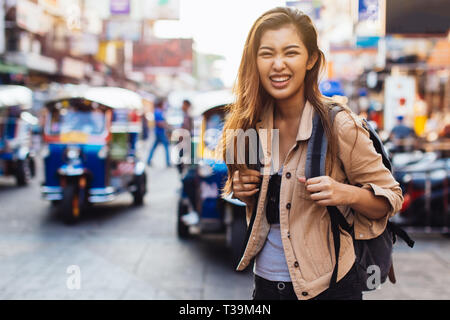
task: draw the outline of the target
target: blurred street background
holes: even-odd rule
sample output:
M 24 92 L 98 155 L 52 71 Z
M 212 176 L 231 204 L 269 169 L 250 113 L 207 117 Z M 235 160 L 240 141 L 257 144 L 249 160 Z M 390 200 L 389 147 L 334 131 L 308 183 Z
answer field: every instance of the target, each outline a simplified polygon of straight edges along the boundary
M 308 14 L 316 26 L 327 63 L 319 88 L 323 94 L 346 103 L 378 131 L 393 165 L 393 173 L 403 188 L 405 203 L 393 220 L 404 227 L 417 243 L 412 250 L 398 238 L 394 248 L 394 265 L 398 283 L 384 283 L 381 289 L 365 294 L 364 299 L 450 299 L 450 218 L 449 203 L 450 149 L 450 2 L 446 0 L 260 0 L 256 1 L 180 0 L 0 0 L 0 275 L 0 299 L 251 299 L 253 287 L 252 271 L 237 274 L 234 270 L 236 251 L 243 240 L 241 205 L 219 199 L 218 191 L 226 171 L 205 161 L 217 143 L 217 137 L 207 136 L 207 129 L 221 129 L 225 115 L 217 108 L 232 102 L 231 87 L 235 81 L 246 36 L 254 20 L 264 12 L 276 6 L 294 6 Z M 175 166 L 173 160 L 179 156 L 171 132 L 185 127 L 188 117 L 192 123 L 188 128 L 192 135 L 192 158 L 200 154 L 201 162 L 188 166 Z M 162 118 L 165 123 L 162 139 L 154 124 Z M 85 114 L 92 114 L 97 129 L 88 125 Z M 172 164 L 167 166 L 164 149 L 167 143 Z M 159 142 L 152 159 L 147 158 L 155 142 Z M 116 91 L 92 91 L 98 87 L 108 87 Z M 183 100 L 190 100 L 189 109 L 185 110 Z

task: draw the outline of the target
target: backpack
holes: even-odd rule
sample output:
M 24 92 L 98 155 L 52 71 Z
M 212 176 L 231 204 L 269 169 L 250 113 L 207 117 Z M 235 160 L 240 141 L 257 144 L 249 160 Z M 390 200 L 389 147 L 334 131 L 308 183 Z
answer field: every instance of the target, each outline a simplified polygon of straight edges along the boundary
M 412 249 L 414 242 L 406 232 L 393 222 L 389 221 L 383 233 L 379 236 L 375 238 L 367 240 L 361 240 L 355 239 L 353 227 L 348 224 L 346 220 L 337 207 L 333 206 L 326 206 L 330 217 L 335 251 L 335 257 L 339 258 L 340 242 L 340 232 L 339 227 L 346 231 L 352 236 L 356 259 L 356 267 L 362 291 L 370 291 L 376 289 L 378 285 L 385 282 L 390 272 L 392 272 L 390 278 L 391 282 L 395 283 L 395 279 L 393 275 L 392 254 L 393 245 L 396 241 L 397 236 L 401 237 Z M 307 179 L 318 176 L 326 175 L 325 170 L 325 162 L 327 147 L 327 138 L 323 128 L 320 117 L 317 113 L 313 120 L 313 128 L 311 137 L 308 143 L 305 170 L 305 175 Z M 384 166 L 392 172 L 392 167 L 381 140 L 376 132 L 364 118 L 363 120 L 363 127 L 369 132 L 371 140 L 376 150 L 382 157 Z M 339 259 L 337 258 L 330 282 L 330 287 L 336 286 Z M 329 113 L 332 124 L 337 113 L 344 109 L 338 105 L 334 105 Z M 371 282 L 373 279 L 369 273 L 377 271 L 373 266 L 378 266 L 380 271 L 379 278 L 375 285 Z

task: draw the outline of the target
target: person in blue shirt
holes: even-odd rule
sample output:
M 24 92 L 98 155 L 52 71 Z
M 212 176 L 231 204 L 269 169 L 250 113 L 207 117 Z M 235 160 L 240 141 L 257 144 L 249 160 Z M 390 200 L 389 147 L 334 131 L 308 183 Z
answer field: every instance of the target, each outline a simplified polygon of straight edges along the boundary
M 404 117 L 400 114 L 397 118 L 397 123 L 392 129 L 390 133 L 390 139 L 395 145 L 395 152 L 402 152 L 411 151 L 413 147 L 413 143 L 416 135 L 413 129 L 403 123 Z
M 165 119 L 163 112 L 163 100 L 158 100 L 155 104 L 154 118 L 155 124 L 155 141 L 149 155 L 147 162 L 150 167 L 151 161 L 155 150 L 158 145 L 161 144 L 164 146 L 165 150 L 167 167 L 171 166 L 170 162 L 169 149 L 169 142 L 167 137 L 166 130 L 168 129 L 168 125 Z

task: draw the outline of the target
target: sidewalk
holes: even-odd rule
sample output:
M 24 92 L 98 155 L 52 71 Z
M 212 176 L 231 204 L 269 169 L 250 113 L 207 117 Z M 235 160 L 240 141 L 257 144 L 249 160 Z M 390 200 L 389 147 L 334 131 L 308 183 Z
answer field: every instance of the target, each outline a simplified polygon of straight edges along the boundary
M 394 265 L 397 283 L 393 284 L 388 281 L 382 285 L 382 289 L 369 292 L 364 294 L 364 300 L 399 300 L 414 299 L 412 300 L 430 299 L 443 300 L 450 299 L 450 240 L 439 235 L 423 234 L 412 234 L 411 236 L 416 242 L 414 248 L 409 248 L 400 239 L 394 246 Z

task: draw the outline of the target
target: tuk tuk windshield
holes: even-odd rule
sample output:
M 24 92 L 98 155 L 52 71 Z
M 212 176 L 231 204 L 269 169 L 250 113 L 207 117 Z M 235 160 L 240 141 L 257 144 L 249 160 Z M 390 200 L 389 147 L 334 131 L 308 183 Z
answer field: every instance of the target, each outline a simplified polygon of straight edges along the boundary
M 205 145 L 208 149 L 213 150 L 215 149 L 222 136 L 222 132 L 224 124 L 224 120 L 221 114 L 217 113 L 216 113 L 212 115 L 206 120 L 206 130 L 204 135 L 204 139 Z
M 21 110 L 19 106 L 15 106 L 7 108 L 0 108 L 0 140 L 7 139 L 12 139 L 15 137 L 16 127 L 17 121 L 20 116 Z
M 75 131 L 91 135 L 99 135 L 103 133 L 105 128 L 105 113 L 99 110 L 91 110 L 85 111 L 73 109 L 64 109 L 59 112 L 53 112 L 50 121 L 50 134 L 54 135 L 67 133 Z

